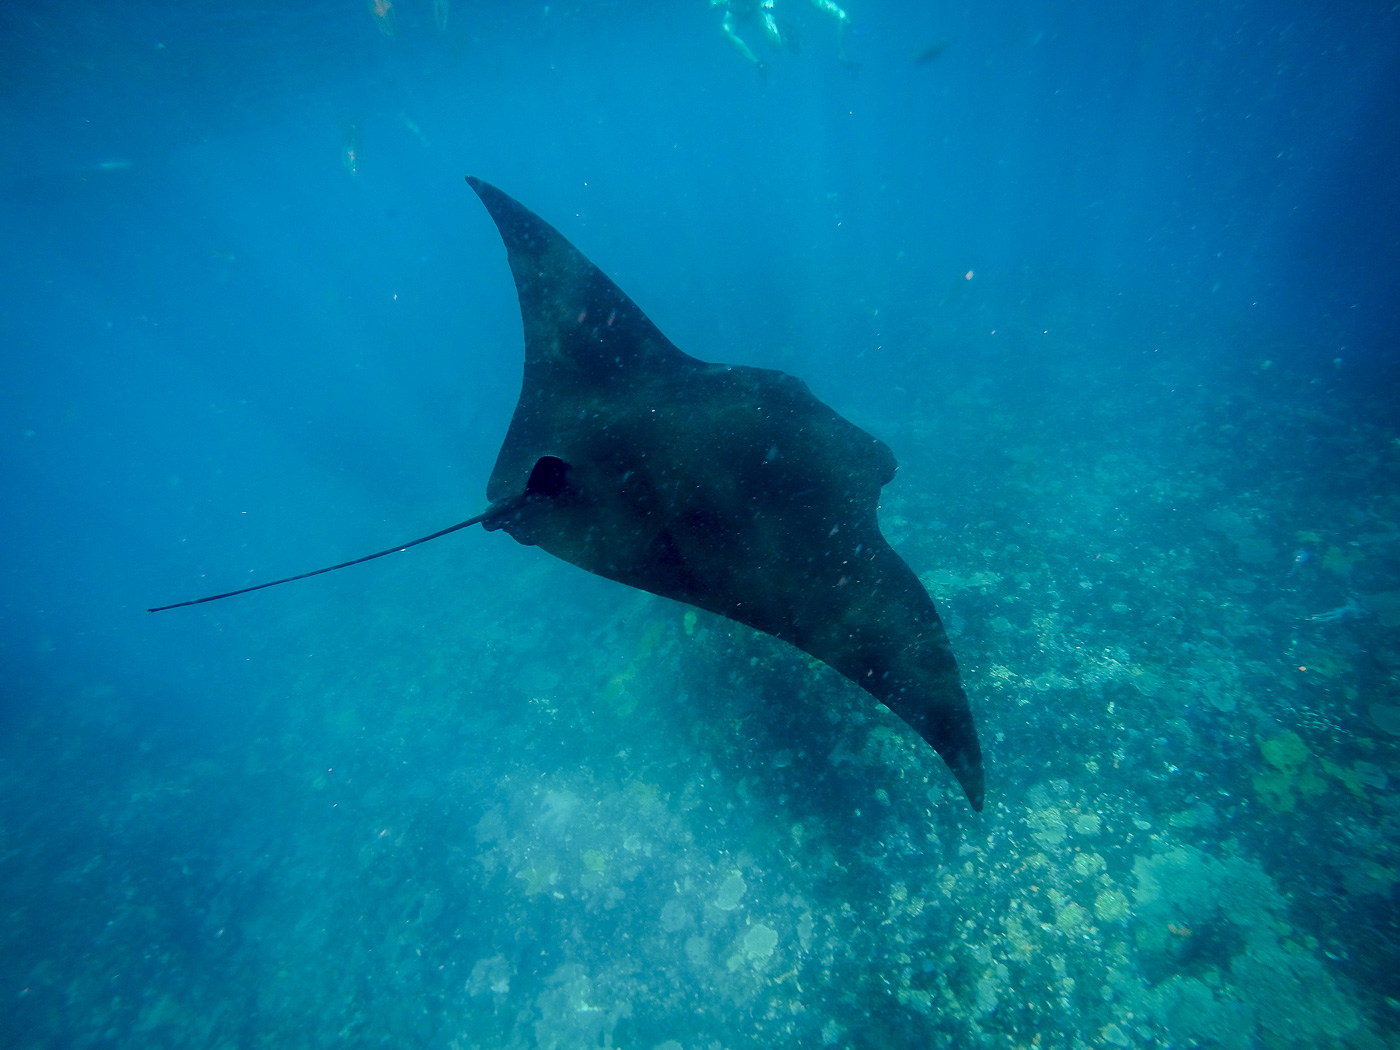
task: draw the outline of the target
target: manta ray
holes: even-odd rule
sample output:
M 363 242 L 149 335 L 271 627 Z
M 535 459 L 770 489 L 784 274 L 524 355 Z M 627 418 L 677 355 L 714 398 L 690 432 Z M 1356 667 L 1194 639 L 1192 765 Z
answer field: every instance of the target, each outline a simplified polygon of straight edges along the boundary
M 481 514 L 420 539 L 328 568 L 149 611 L 199 604 L 359 564 L 479 523 L 603 577 L 707 610 L 778 638 L 825 663 L 889 707 L 941 756 L 977 811 L 984 805 L 984 776 L 977 733 L 952 648 L 933 602 L 916 575 L 883 537 L 877 519 L 879 494 L 897 472 L 892 450 L 816 398 L 803 381 L 780 371 L 700 360 L 676 348 L 621 289 L 550 225 L 493 185 L 467 177 L 502 236 L 518 294 L 525 348 L 522 391 L 486 489 L 489 506 Z

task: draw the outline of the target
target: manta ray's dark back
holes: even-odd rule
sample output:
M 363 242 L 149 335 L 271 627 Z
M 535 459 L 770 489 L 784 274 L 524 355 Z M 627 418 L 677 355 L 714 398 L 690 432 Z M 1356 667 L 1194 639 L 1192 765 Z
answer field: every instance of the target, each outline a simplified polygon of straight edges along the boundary
M 877 497 L 897 468 L 890 449 L 816 399 L 803 382 L 778 371 L 700 361 L 677 349 L 619 288 L 553 228 L 510 197 L 480 179 L 468 178 L 501 232 L 519 296 L 526 347 L 522 393 L 486 491 L 493 502 L 515 500 L 512 511 L 484 522 L 593 573 L 722 615 L 780 638 L 826 663 L 888 705 L 943 757 L 975 809 L 982 809 L 984 786 L 979 743 L 955 660 L 940 618 L 920 581 L 883 538 L 877 522 Z

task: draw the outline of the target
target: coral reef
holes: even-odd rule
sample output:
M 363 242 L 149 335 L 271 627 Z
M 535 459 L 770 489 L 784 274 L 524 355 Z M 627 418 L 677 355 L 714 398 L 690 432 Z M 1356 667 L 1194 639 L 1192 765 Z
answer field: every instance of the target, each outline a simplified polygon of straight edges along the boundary
M 1376 1050 L 1393 1045 L 1400 959 L 1394 907 L 1400 879 L 1400 649 L 1384 596 L 1399 592 L 1400 458 L 1370 429 L 1255 392 L 1253 399 L 1146 385 L 1160 412 L 1128 411 L 1083 375 L 1024 399 L 968 386 L 919 411 L 900 445 L 912 449 L 886 499 L 905 554 L 939 598 L 966 673 L 989 756 L 989 806 L 974 817 L 939 761 L 902 723 L 830 672 L 748 629 L 511 552 L 486 567 L 446 548 L 452 567 L 372 594 L 359 621 L 341 606 L 268 625 L 258 671 L 270 687 L 241 704 L 229 731 L 194 741 L 91 716 L 121 703 L 95 683 L 33 728 L 17 727 L 0 766 L 0 886 L 6 887 L 7 1022 L 22 1047 L 419 1045 L 432 1048 L 1057 1047 Z M 1328 487 L 1326 469 L 1274 471 L 1278 448 L 1351 464 L 1345 493 Z M 1356 592 L 1373 615 L 1310 620 Z M 1160 457 L 1192 434 L 1189 469 L 1166 469 Z M 951 478 L 938 451 L 953 444 L 967 478 Z

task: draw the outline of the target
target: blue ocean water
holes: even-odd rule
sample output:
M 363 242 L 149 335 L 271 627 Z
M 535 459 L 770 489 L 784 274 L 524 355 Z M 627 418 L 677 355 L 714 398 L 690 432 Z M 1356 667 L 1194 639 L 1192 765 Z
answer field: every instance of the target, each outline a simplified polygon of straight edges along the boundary
M 0 467 L 4 475 L 0 731 L 0 1047 L 248 1046 L 609 1047 L 1385 1047 L 1400 1027 L 1400 413 L 1399 11 L 1387 3 L 927 4 L 848 0 L 848 25 L 805 0 L 775 0 L 781 46 L 731 0 L 741 54 L 706 1 L 341 0 L 286 4 L 63 1 L 0 9 Z M 147 608 L 313 569 L 410 539 L 475 514 L 520 387 L 521 323 L 504 251 L 464 174 L 489 179 L 554 225 L 620 285 L 678 346 L 699 358 L 783 369 L 892 448 L 902 465 L 880 512 L 884 534 L 927 585 L 948 624 L 987 755 L 988 806 L 974 815 L 932 749 L 868 696 L 783 643 L 476 530 L 318 579 L 152 617 Z

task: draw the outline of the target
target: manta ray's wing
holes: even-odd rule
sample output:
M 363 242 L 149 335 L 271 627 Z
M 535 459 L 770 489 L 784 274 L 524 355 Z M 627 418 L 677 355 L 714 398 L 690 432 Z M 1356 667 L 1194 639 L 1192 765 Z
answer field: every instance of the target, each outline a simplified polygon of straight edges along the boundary
M 499 502 L 526 491 L 533 495 L 516 510 L 486 523 L 594 573 L 718 613 L 788 641 L 836 669 L 888 705 L 940 753 L 978 810 L 983 804 L 983 776 L 978 739 L 947 635 L 924 587 L 880 534 L 876 515 L 879 493 L 897 468 L 890 449 L 816 399 L 801 381 L 777 371 L 707 363 L 679 351 L 618 287 L 547 223 L 491 185 L 469 178 L 501 232 L 519 295 L 525 340 L 522 394 L 488 485 L 488 498 Z

